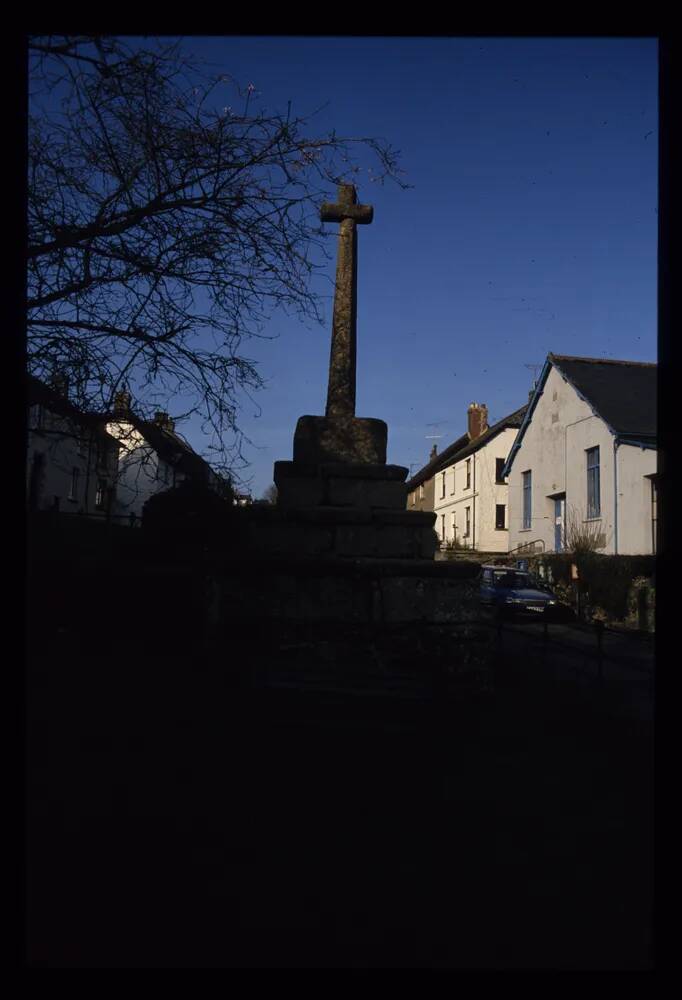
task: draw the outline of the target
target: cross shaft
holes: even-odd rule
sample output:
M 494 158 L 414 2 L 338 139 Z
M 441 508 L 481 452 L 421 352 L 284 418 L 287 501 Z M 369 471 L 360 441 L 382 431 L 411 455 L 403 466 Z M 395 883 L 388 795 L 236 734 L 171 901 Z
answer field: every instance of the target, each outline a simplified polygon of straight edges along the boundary
M 334 303 L 329 378 L 326 411 L 326 417 L 353 417 L 355 413 L 356 379 L 357 305 L 357 224 L 371 224 L 373 217 L 373 206 L 358 205 L 355 187 L 351 184 L 340 184 L 338 190 L 338 200 L 336 204 L 324 203 L 321 208 L 321 220 L 340 222 Z

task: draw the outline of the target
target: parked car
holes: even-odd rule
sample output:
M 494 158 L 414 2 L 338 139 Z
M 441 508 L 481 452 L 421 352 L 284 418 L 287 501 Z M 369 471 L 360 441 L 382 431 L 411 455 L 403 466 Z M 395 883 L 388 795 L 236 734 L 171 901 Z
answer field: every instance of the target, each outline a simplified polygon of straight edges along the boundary
M 563 603 L 543 581 L 539 580 L 529 572 L 512 567 L 496 565 L 484 565 L 481 572 L 480 595 L 483 604 L 503 613 L 528 617 L 544 617 L 562 620 L 572 619 L 574 615 L 571 608 Z

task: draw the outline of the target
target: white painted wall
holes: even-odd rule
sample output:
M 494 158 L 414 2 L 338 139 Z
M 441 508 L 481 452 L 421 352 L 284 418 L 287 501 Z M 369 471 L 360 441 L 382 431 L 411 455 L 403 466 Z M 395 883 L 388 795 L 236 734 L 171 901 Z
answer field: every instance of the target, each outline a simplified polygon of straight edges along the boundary
M 506 459 L 516 436 L 516 430 L 509 428 L 502 431 L 470 455 L 452 464 L 445 469 L 445 493 L 443 497 L 443 472 L 438 473 L 435 478 L 434 508 L 437 514 L 435 528 L 442 542 L 452 541 L 456 535 L 459 542 L 482 552 L 507 552 L 509 543 L 509 530 L 496 530 L 495 524 L 496 504 L 504 505 L 506 509 L 506 524 L 509 524 L 508 489 L 507 484 L 497 484 L 495 480 L 496 458 Z M 469 508 L 470 534 L 466 535 L 466 512 Z M 467 459 L 470 463 L 470 485 L 467 489 Z
M 556 368 L 552 367 L 520 447 L 515 456 L 509 479 L 510 548 L 541 539 L 547 551 L 554 551 L 554 494 L 565 491 L 567 518 L 574 517 L 580 524 L 587 524 L 587 449 L 599 447 L 601 516 L 592 522 L 594 529 L 604 536 L 605 545 L 599 550 L 609 555 L 616 551 L 614 468 L 614 438 L 607 426 L 577 394 Z M 642 477 L 655 470 L 656 452 L 622 445 L 618 449 L 618 526 L 617 551 L 622 554 L 643 554 L 651 552 L 650 482 Z M 532 472 L 532 520 L 530 529 L 523 529 L 523 471 Z
M 98 478 L 97 465 L 97 450 L 91 427 L 82 426 L 68 417 L 54 413 L 43 406 L 29 406 L 28 417 L 26 479 L 27 498 L 30 491 L 36 456 L 43 456 L 43 462 L 37 494 L 36 510 L 53 509 L 56 500 L 60 511 L 68 513 L 94 513 Z M 74 482 L 74 469 L 78 472 L 77 478 Z
M 131 516 L 142 517 L 143 507 L 147 500 L 157 493 L 171 488 L 176 482 L 172 467 L 163 461 L 137 430 L 128 422 L 121 420 L 107 424 L 107 432 L 120 441 L 120 449 L 115 501 L 113 513 L 119 516 Z
M 652 449 L 645 449 L 630 445 L 620 445 L 617 452 L 618 510 L 618 551 L 623 554 L 642 554 L 654 552 L 653 543 L 651 517 L 651 480 L 647 477 L 657 472 L 657 453 Z

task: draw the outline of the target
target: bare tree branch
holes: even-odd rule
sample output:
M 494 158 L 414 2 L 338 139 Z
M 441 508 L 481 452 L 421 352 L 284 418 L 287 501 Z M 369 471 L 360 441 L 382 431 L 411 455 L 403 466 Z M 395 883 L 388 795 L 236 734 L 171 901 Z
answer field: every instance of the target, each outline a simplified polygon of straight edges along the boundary
M 178 40 L 145 41 L 143 47 L 114 36 L 47 36 L 30 39 L 28 349 L 30 370 L 40 377 L 60 368 L 87 409 L 108 408 L 124 377 L 136 395 L 171 410 L 174 397 L 188 414 L 199 414 L 228 461 L 234 462 L 240 394 L 263 386 L 254 364 L 239 355 L 244 338 L 258 334 L 279 307 L 319 321 L 320 307 L 309 281 L 326 257 L 325 236 L 319 221 L 319 205 L 342 179 L 356 180 L 360 162 L 378 162 L 377 179 L 389 178 L 406 188 L 398 169 L 398 154 L 381 139 L 314 134 L 310 119 L 260 110 L 251 88 L 241 92 L 227 75 L 212 77 L 184 54 Z M 241 113 L 226 104 L 245 99 Z

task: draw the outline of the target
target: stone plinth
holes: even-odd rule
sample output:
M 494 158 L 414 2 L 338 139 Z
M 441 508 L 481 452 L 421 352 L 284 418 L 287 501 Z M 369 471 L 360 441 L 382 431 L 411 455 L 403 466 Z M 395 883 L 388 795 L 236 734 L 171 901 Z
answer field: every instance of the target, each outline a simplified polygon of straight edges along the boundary
M 387 426 L 384 421 L 373 418 L 305 415 L 299 418 L 294 435 L 294 462 L 306 464 L 335 463 L 351 463 L 384 464 L 386 460 L 387 436 Z
M 287 509 L 307 508 L 320 506 L 405 510 L 407 495 L 405 480 L 408 470 L 400 466 L 369 463 L 331 463 L 315 464 L 279 461 L 274 464 L 274 480 L 278 490 L 278 506 Z
M 374 463 L 346 462 L 275 462 L 274 480 L 279 492 L 276 510 L 263 509 L 261 522 L 253 537 L 253 546 L 277 553 L 331 555 L 346 558 L 361 557 L 433 559 L 437 541 L 433 529 L 435 514 L 431 512 L 414 512 L 406 510 L 407 489 L 405 482 L 408 471 L 406 467 Z
M 433 527 L 435 516 L 432 512 L 417 512 L 381 507 L 320 504 L 306 507 L 256 507 L 248 509 L 248 515 L 244 517 L 242 540 L 255 555 L 270 554 L 274 557 L 312 557 L 347 559 L 366 557 L 385 559 L 433 559 L 437 541 Z
M 290 554 L 269 552 L 252 555 L 246 562 L 227 553 L 223 560 L 216 551 L 211 575 L 220 586 L 223 604 L 217 620 L 295 621 L 362 622 L 369 624 L 416 622 L 475 624 L 480 617 L 478 577 L 481 567 L 476 563 L 440 563 L 428 558 L 338 557 L 328 553 Z

